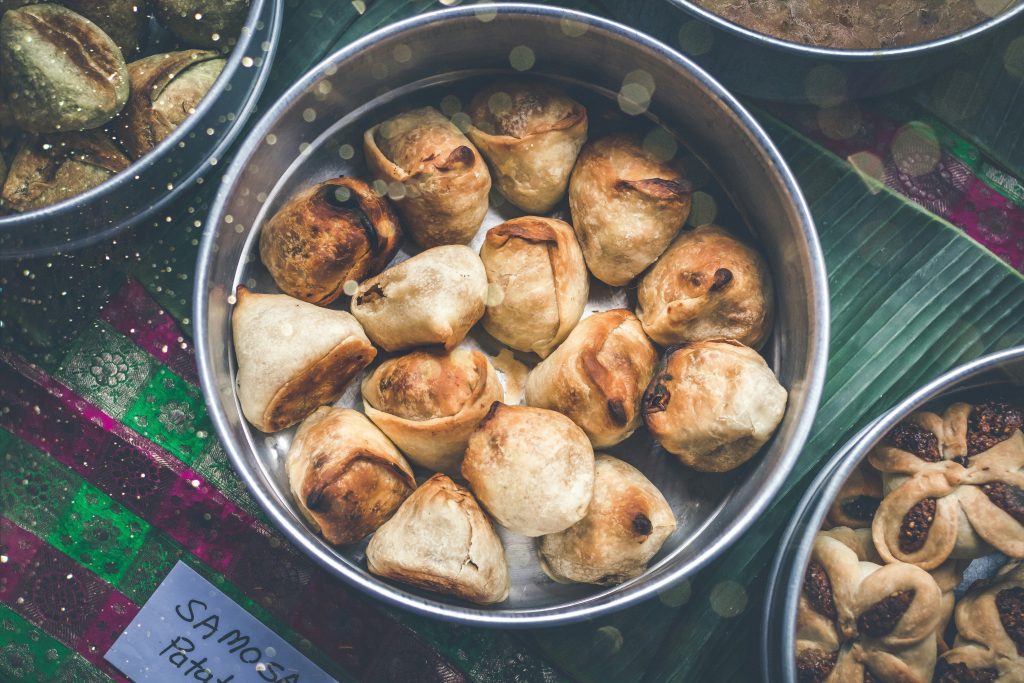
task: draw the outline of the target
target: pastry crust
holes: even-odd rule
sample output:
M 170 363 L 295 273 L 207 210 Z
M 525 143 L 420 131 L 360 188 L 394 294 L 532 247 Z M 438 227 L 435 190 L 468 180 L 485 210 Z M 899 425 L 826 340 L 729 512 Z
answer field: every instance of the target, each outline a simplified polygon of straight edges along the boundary
M 647 334 L 657 343 L 666 346 L 687 342 L 714 339 L 734 339 L 755 349 L 760 348 L 771 333 L 773 320 L 774 298 L 772 282 L 767 264 L 759 253 L 719 226 L 708 224 L 681 233 L 640 282 L 637 292 L 637 313 Z
M 415 480 L 408 464 L 391 442 L 364 416 L 355 410 L 325 406 L 318 409 L 299 426 L 288 453 L 286 467 L 291 491 L 302 514 L 330 544 L 340 545 L 358 542 L 385 522 L 416 487 Z
M 973 559 L 996 549 L 1013 558 L 1024 558 L 1024 435 L 1020 427 L 1024 411 L 1006 403 L 988 402 L 973 406 L 963 403 L 952 404 L 942 416 L 929 412 L 917 412 L 895 427 L 869 454 L 870 462 L 883 473 L 883 488 L 887 492 L 872 522 L 872 532 L 878 552 L 887 561 L 902 560 L 930 570 L 950 558 Z
M 586 434 L 568 418 L 553 411 L 536 408 L 495 403 L 470 438 L 461 469 L 462 474 L 485 509 L 501 524 L 515 533 L 533 537 L 563 531 L 583 518 L 591 501 L 594 479 L 594 453 Z
M 544 358 L 567 337 L 582 315 L 589 293 L 588 274 L 581 250 L 570 225 L 555 219 L 527 216 L 511 220 L 489 229 L 480 253 L 491 291 L 487 308 L 482 322 L 485 330 L 503 344 L 520 351 L 533 352 Z
M 568 96 L 560 89 L 544 83 L 527 81 L 500 81 L 483 89 L 471 101 L 468 111 L 471 122 L 467 134 L 488 162 L 497 188 L 505 198 L 524 211 L 531 213 L 546 213 L 552 210 L 565 194 L 573 167 L 587 136 L 588 122 L 586 109 Z
M 722 472 L 732 470 L 750 459 L 772 436 L 784 415 L 788 395 L 764 360 L 757 352 L 733 340 L 687 343 L 669 352 L 664 370 L 655 377 L 644 396 L 643 412 L 645 421 L 654 438 L 685 465 L 704 472 Z
M 396 351 L 423 345 L 439 344 L 450 350 L 459 344 L 470 329 L 484 315 L 487 290 L 486 272 L 479 257 L 470 248 L 460 245 L 449 245 L 426 250 L 361 283 L 352 299 L 351 312 L 363 326 L 371 339 L 387 351 Z
M 564 531 L 542 537 L 539 547 L 541 566 L 545 573 L 555 581 L 614 585 L 641 575 L 676 527 L 676 520 L 671 508 L 659 490 L 637 469 L 625 462 L 605 454 L 597 454 L 596 459 L 593 497 L 584 518 Z
M 376 351 L 354 317 L 345 312 L 325 309 L 284 295 L 256 294 L 241 286 L 237 290 L 237 301 L 232 316 L 232 329 L 237 365 L 237 395 L 245 418 L 262 432 L 274 432 L 298 423 L 319 407 L 336 401 L 345 387 L 376 355 Z
M 689 214 L 691 201 L 690 185 L 678 170 L 656 158 L 643 148 L 638 137 L 629 135 L 612 135 L 587 144 L 582 151 L 570 179 L 569 200 L 573 224 L 591 274 L 613 287 L 626 285 L 661 256 L 683 226 Z
M 866 461 L 862 461 L 847 478 L 829 509 L 827 519 L 830 524 L 839 527 L 848 527 L 855 529 L 870 528 L 872 519 L 883 496 L 880 474 Z
M 641 401 L 654 373 L 657 355 L 636 317 L 627 309 L 615 309 L 590 316 L 581 321 L 565 341 L 550 356 L 535 367 L 528 376 L 525 395 L 527 405 L 558 411 L 572 419 L 587 434 L 595 448 L 609 447 L 627 439 L 642 423 Z
M 324 181 L 303 190 L 292 197 L 264 224 L 260 236 L 260 257 L 279 288 L 288 295 L 319 305 L 326 305 L 339 298 L 347 281 L 358 282 L 381 271 L 394 255 L 401 243 L 401 231 L 398 222 L 387 201 L 364 182 L 353 178 L 340 177 Z
M 510 578 L 502 544 L 490 522 L 470 492 L 442 474 L 436 474 L 425 482 L 408 498 L 395 515 L 374 534 L 366 550 L 368 568 L 371 573 L 480 604 L 495 604 L 507 599 L 510 587 Z
M 362 393 L 366 415 L 417 465 L 457 476 L 470 435 L 495 401 L 503 401 L 504 393 L 495 370 L 484 354 L 479 351 L 460 348 L 449 353 L 436 350 L 416 351 L 384 362 L 362 382 Z
M 424 249 L 447 244 L 467 244 L 475 235 L 488 209 L 491 180 L 486 164 L 468 138 L 447 118 L 432 107 L 424 107 L 400 114 L 367 130 L 364 135 L 364 149 L 367 164 L 374 178 L 401 188 L 400 196 L 394 196 L 396 207 L 412 239 Z

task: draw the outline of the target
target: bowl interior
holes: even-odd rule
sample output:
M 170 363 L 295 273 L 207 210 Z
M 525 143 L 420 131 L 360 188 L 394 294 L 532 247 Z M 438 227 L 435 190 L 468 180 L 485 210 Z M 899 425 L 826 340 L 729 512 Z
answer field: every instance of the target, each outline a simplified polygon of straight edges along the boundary
M 267 115 L 236 160 L 212 214 L 200 261 L 197 336 L 204 387 L 215 423 L 237 467 L 264 506 L 292 539 L 321 563 L 362 588 L 414 609 L 484 623 L 525 624 L 579 618 L 665 587 L 701 566 L 745 528 L 785 477 L 809 428 L 822 381 L 825 291 L 817 248 L 804 208 L 780 164 L 734 108 L 696 74 L 630 34 L 611 29 L 601 22 L 550 10 L 503 10 L 488 16 L 465 10 L 443 11 L 444 20 L 416 19 L 334 56 L 301 83 Z M 485 81 L 519 75 L 556 80 L 589 108 L 593 140 L 605 129 L 628 126 L 641 132 L 649 144 L 681 160 L 701 194 L 695 209 L 699 222 L 713 221 L 747 233 L 769 260 L 779 290 L 775 334 L 762 351 L 791 395 L 787 414 L 776 436 L 754 461 L 729 475 L 701 475 L 685 470 L 641 433 L 609 451 L 639 467 L 667 495 L 680 524 L 645 576 L 612 588 L 557 584 L 546 578 L 537 565 L 533 540 L 500 530 L 512 572 L 510 600 L 487 610 L 381 581 L 365 572 L 364 544 L 344 549 L 331 548 L 308 529 L 290 500 L 283 464 L 292 430 L 268 436 L 253 429 L 243 420 L 235 397 L 229 323 L 234 286 L 242 283 L 259 292 L 277 291 L 258 258 L 258 225 L 297 189 L 342 173 L 366 178 L 361 154 L 363 131 L 398 111 L 429 104 L 447 113 L 457 124 L 473 92 Z M 592 279 L 588 312 L 633 305 L 631 291 L 604 286 Z M 471 247 L 479 248 L 484 231 L 519 213 L 495 195 L 489 213 Z M 480 330 L 466 342 L 496 357 L 501 347 Z M 499 360 L 496 364 L 514 403 L 521 378 Z M 351 383 L 338 405 L 361 408 L 357 381 Z M 564 205 L 554 215 L 569 219 Z M 397 259 L 414 253 L 406 246 Z M 529 365 L 537 359 L 519 355 Z

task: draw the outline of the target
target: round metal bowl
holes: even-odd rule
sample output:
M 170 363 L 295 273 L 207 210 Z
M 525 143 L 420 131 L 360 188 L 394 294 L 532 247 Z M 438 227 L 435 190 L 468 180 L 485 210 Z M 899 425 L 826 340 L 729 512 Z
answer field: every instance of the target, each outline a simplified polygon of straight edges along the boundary
M 828 462 L 807 490 L 784 534 L 768 580 L 762 636 L 762 666 L 768 681 L 795 682 L 795 642 L 797 607 L 813 543 L 831 504 L 848 477 L 884 435 L 912 412 L 922 409 L 940 410 L 956 400 L 970 401 L 987 390 L 1009 387 L 1024 394 L 1024 347 L 1017 347 L 991 354 L 951 370 L 918 390 L 863 429 Z M 977 572 L 979 568 L 972 565 L 969 572 Z M 991 567 L 991 563 L 975 561 Z
M 869 50 L 832 49 L 784 40 L 757 32 L 729 21 L 690 0 L 667 0 L 707 24 L 711 34 L 682 32 L 683 36 L 694 35 L 696 51 L 691 53 L 694 60 L 736 92 L 768 100 L 833 104 L 843 98 L 857 99 L 887 94 L 919 82 L 964 58 L 966 51 L 982 37 L 1019 18 L 1015 25 L 1018 32 L 1024 19 L 1024 2 L 1020 2 L 1001 14 L 958 33 L 929 42 L 896 48 Z
M 222 72 L 207 97 L 202 100 L 195 113 L 149 153 L 104 183 L 72 198 L 34 211 L 0 217 L 0 260 L 44 256 L 59 252 L 67 253 L 109 240 L 127 229 L 157 226 L 174 207 L 176 201 L 205 173 L 215 166 L 241 131 L 265 85 L 279 38 L 283 11 L 283 0 L 252 0 L 250 13 Z M 158 49 L 174 50 L 173 39 L 161 29 L 154 32 L 149 41 Z
M 196 346 L 202 384 L 211 417 L 235 467 L 270 517 L 298 547 L 341 579 L 389 603 L 426 614 L 482 625 L 523 626 L 568 622 L 626 606 L 661 591 L 698 570 L 738 538 L 765 508 L 794 464 L 813 420 L 823 383 L 827 351 L 828 297 L 821 253 L 808 210 L 784 162 L 753 118 L 709 76 L 672 50 L 624 26 L 576 12 L 545 6 L 503 4 L 442 10 L 387 27 L 334 54 L 306 75 L 267 112 L 240 149 L 211 211 L 199 256 L 195 302 Z M 519 71 L 556 81 L 589 104 L 593 128 L 605 120 L 599 111 L 624 118 L 620 105 L 646 126 L 666 125 L 690 145 L 685 162 L 696 182 L 719 200 L 719 219 L 733 225 L 749 224 L 772 268 L 780 295 L 775 335 L 763 352 L 790 393 L 788 411 L 774 439 L 753 462 L 726 477 L 687 472 L 642 434 L 611 450 L 639 467 L 667 495 L 680 525 L 644 576 L 612 588 L 556 584 L 540 573 L 532 540 L 500 531 L 512 573 L 512 594 L 507 602 L 485 609 L 381 580 L 365 571 L 363 545 L 334 549 L 311 531 L 293 506 L 282 466 L 291 432 L 263 435 L 244 421 L 236 398 L 230 318 L 236 285 L 244 283 L 260 292 L 276 291 L 257 254 L 258 227 L 295 189 L 341 173 L 366 177 L 359 159 L 362 131 L 403 107 L 433 104 L 458 120 L 459 94 L 465 102 L 479 81 Z M 627 303 L 627 293 L 594 286 L 587 312 Z M 638 113 L 636 88 L 623 88 L 624 82 L 655 90 L 646 113 Z M 338 404 L 359 407 L 358 381 L 354 381 Z M 477 237 L 505 218 L 493 207 Z M 494 353 L 485 340 L 475 335 L 470 341 Z M 616 97 L 620 90 L 634 91 L 629 102 Z

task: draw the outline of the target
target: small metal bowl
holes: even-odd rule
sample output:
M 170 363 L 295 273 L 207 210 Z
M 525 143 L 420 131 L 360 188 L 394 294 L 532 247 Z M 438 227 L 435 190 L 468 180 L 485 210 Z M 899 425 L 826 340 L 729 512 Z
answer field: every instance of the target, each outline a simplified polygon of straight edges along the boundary
M 858 99 L 891 93 L 922 81 L 963 58 L 965 50 L 1004 25 L 1024 16 L 1024 1 L 1001 14 L 955 34 L 928 42 L 895 48 L 871 50 L 831 49 L 785 40 L 757 32 L 729 21 L 690 0 L 667 0 L 710 26 L 711 35 L 696 34 L 700 46 L 690 55 L 699 64 L 736 92 L 768 100 L 833 104 L 844 98 Z
M 765 612 L 762 633 L 762 668 L 768 682 L 796 682 L 795 655 L 797 607 L 813 543 L 832 503 L 848 477 L 879 441 L 897 424 L 914 411 L 931 408 L 939 411 L 956 400 L 972 401 L 981 391 L 1011 387 L 1024 394 L 1024 347 L 1016 347 L 988 355 L 953 369 L 918 390 L 863 429 L 828 462 L 807 490 L 783 536 L 780 548 L 771 568 L 764 606 Z
M 72 252 L 109 240 L 128 229 L 157 225 L 195 181 L 216 165 L 242 130 L 267 80 L 279 37 L 283 13 L 283 0 L 252 0 L 249 15 L 216 83 L 191 116 L 153 150 L 99 186 L 63 201 L 34 211 L 0 217 L 0 260 L 37 257 Z M 161 28 L 150 39 L 159 45 L 166 41 L 168 50 L 174 49 L 173 40 Z
M 198 260 L 194 319 L 200 376 L 210 415 L 236 469 L 270 517 L 299 548 L 338 577 L 369 594 L 406 609 L 472 624 L 521 627 L 569 622 L 617 609 L 663 590 L 698 570 L 736 540 L 763 511 L 794 465 L 814 417 L 824 379 L 828 322 L 827 284 L 820 249 L 806 205 L 781 157 L 753 118 L 711 78 L 679 54 L 628 27 L 580 13 L 547 6 L 500 4 L 442 10 L 387 27 L 336 53 L 307 74 L 267 112 L 240 149 L 211 211 Z M 512 592 L 509 601 L 487 609 L 380 580 L 365 570 L 364 545 L 335 549 L 311 531 L 292 503 L 283 466 L 290 433 L 263 435 L 244 421 L 236 398 L 230 318 L 236 285 L 244 283 L 260 292 L 276 291 L 257 254 L 258 227 L 295 189 L 341 173 L 366 177 L 359 161 L 362 131 L 400 108 L 430 103 L 457 118 L 458 106 L 481 80 L 524 72 L 559 82 L 576 96 L 607 103 L 612 114 L 637 107 L 637 88 L 655 88 L 648 112 L 635 118 L 653 126 L 660 120 L 690 145 L 691 176 L 706 164 L 724 188 L 718 200 L 736 205 L 730 225 L 750 224 L 773 271 L 780 296 L 775 334 L 763 352 L 790 394 L 787 413 L 773 441 L 749 465 L 726 476 L 699 475 L 684 469 L 641 434 L 612 450 L 640 468 L 665 493 L 681 523 L 644 576 L 611 588 L 556 584 L 539 572 L 533 540 L 500 530 L 512 572 Z M 595 285 L 588 311 L 627 302 L 625 291 L 610 293 Z M 359 407 L 358 380 L 349 387 L 339 404 Z M 484 229 L 504 220 L 493 204 Z M 592 127 L 598 127 L 601 117 L 591 109 Z M 701 182 L 717 186 L 709 171 Z M 633 100 L 618 99 L 623 89 Z

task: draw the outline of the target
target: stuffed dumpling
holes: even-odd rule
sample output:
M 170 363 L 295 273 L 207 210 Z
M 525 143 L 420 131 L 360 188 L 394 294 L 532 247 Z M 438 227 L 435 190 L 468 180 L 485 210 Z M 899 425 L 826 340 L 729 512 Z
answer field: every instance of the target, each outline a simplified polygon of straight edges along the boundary
M 274 432 L 298 423 L 319 407 L 336 401 L 346 385 L 375 358 L 376 352 L 357 320 L 348 313 L 319 307 L 285 295 L 256 294 L 240 286 L 236 292 L 237 302 L 231 317 L 237 367 L 237 394 L 245 418 L 261 431 Z
M 588 274 L 582 253 L 571 226 L 555 219 L 528 216 L 513 219 L 492 228 L 487 232 L 480 254 L 491 290 L 488 305 L 482 322 L 485 330 L 503 344 L 521 351 L 534 352 L 544 358 L 567 337 L 582 315 L 589 291 Z
M 299 427 L 289 449 L 286 465 L 290 488 L 301 512 L 329 543 L 340 545 L 355 543 L 374 531 L 391 516 L 416 487 L 413 474 L 407 462 L 385 435 L 358 411 L 324 406 L 305 419 Z
M 450 353 L 439 350 L 419 350 L 384 362 L 362 381 L 362 393 L 366 414 L 414 463 L 432 470 L 457 474 L 470 435 L 494 402 L 503 400 L 504 392 L 494 368 L 482 352 L 459 347 Z
M 521 81 L 500 81 L 485 88 L 474 97 L 468 109 L 471 125 L 467 133 L 489 163 L 497 187 L 503 196 L 522 210 L 531 213 L 546 213 L 552 210 L 565 194 L 571 172 L 581 148 L 586 140 L 588 124 L 586 109 L 558 88 L 541 82 Z
M 643 147 L 638 136 L 617 134 L 588 143 L 582 150 L 570 180 L 569 201 L 573 224 L 588 266 L 595 277 L 612 286 L 624 286 L 660 257 L 683 226 L 689 214 L 691 202 L 690 185 L 676 168 L 658 159 Z
M 466 244 L 474 237 L 488 209 L 491 180 L 486 164 L 468 138 L 447 118 L 432 107 L 424 107 L 399 114 L 367 130 L 364 136 L 366 162 L 374 178 L 401 188 L 398 193 L 390 192 L 409 234 L 418 245 L 425 248 L 448 244 Z

